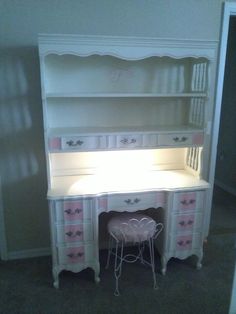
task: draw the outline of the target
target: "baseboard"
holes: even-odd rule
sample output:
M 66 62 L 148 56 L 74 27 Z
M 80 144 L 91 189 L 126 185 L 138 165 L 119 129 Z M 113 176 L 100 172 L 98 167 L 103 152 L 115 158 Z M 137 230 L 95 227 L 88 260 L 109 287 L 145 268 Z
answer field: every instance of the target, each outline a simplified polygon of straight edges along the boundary
M 219 180 L 215 179 L 215 185 L 219 187 L 225 191 L 235 196 L 236 196 L 236 189 L 231 187 L 224 183 Z
M 16 251 L 12 251 L 7 254 L 9 260 L 20 259 L 29 258 L 38 257 L 47 256 L 51 255 L 51 250 L 48 246 L 47 248 L 42 248 L 26 250 Z

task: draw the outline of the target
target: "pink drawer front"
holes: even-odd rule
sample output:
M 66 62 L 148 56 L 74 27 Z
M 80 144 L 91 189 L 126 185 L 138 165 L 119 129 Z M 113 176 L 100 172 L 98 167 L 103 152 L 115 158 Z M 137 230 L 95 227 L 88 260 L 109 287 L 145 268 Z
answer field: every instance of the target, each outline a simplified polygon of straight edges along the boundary
M 48 146 L 50 151 L 54 151 L 61 150 L 62 147 L 61 142 L 61 138 L 59 137 L 55 137 L 53 138 L 49 138 L 48 141 Z
M 192 235 L 189 235 L 185 236 L 178 236 L 176 239 L 176 249 L 179 250 L 190 250 L 192 249 L 192 245 L 193 237 Z
M 191 233 L 189 234 L 184 235 L 180 235 L 174 236 L 175 235 L 170 236 L 170 251 L 176 251 L 174 252 L 181 251 L 191 251 L 191 250 L 200 248 L 202 246 L 200 233 Z
M 80 245 L 82 246 L 66 247 L 60 247 L 58 248 L 58 252 L 59 264 L 63 264 L 65 265 L 67 264 L 84 263 L 95 260 L 94 259 L 94 249 L 93 245 Z
M 70 220 L 74 220 L 83 219 L 83 202 L 81 201 L 65 201 L 64 204 L 63 208 L 64 212 L 64 218 L 66 221 Z
M 90 204 L 90 200 L 85 200 L 81 199 L 77 200 L 75 199 L 71 199 L 73 200 L 61 200 L 53 201 L 55 205 L 54 207 L 55 209 L 55 218 L 56 222 L 60 223 L 65 222 L 74 222 L 80 220 L 91 219 L 91 213 L 92 213 Z
M 204 205 L 205 197 L 205 192 L 203 191 L 191 191 L 189 192 L 181 192 L 175 193 L 174 198 L 173 209 L 176 210 L 182 211 L 195 210 L 202 210 Z
M 181 233 L 191 231 L 200 231 L 202 227 L 202 221 L 203 217 L 202 213 L 196 213 L 192 214 L 185 214 L 175 215 L 173 218 L 173 220 L 171 232 L 176 232 Z
M 57 242 L 61 244 L 64 243 L 71 243 L 83 241 L 92 241 L 94 237 L 93 236 L 93 231 L 92 224 L 90 223 L 80 223 L 82 224 L 68 225 L 58 225 L 57 228 Z

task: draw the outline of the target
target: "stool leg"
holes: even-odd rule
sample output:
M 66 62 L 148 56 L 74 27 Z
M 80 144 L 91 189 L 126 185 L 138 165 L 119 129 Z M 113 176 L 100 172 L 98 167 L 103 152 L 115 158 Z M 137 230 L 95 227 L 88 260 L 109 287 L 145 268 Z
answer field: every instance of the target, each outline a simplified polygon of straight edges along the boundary
M 158 288 L 157 285 L 155 270 L 155 264 L 154 253 L 154 249 L 153 238 L 151 238 L 150 240 L 149 238 L 149 242 L 150 258 L 151 265 L 153 276 L 153 288 L 156 289 Z
M 112 253 L 112 238 L 110 235 L 109 238 L 108 251 L 107 262 L 105 268 L 107 269 L 109 267 L 110 263 L 110 257 Z
M 119 296 L 120 295 L 119 288 L 119 279 L 121 275 L 122 270 L 123 254 L 123 241 L 121 242 L 120 253 L 120 257 L 118 253 L 119 249 L 119 243 L 120 242 L 116 241 L 116 246 L 115 259 L 114 274 L 116 281 L 115 290 L 114 294 L 115 296 Z

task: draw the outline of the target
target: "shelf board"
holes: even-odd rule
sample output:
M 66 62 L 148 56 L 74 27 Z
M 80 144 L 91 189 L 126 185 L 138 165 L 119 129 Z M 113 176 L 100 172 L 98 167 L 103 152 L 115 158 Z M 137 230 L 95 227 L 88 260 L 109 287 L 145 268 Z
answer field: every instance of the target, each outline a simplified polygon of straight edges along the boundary
M 74 136 L 83 135 L 81 136 L 102 135 L 106 135 L 129 134 L 140 134 L 173 133 L 186 133 L 199 132 L 203 132 L 203 128 L 195 126 L 189 125 L 184 125 L 180 126 L 156 126 L 158 127 L 152 126 L 145 126 L 141 127 L 137 126 L 131 127 L 72 127 L 48 128 L 47 132 L 49 136 L 65 136 L 67 135 Z
M 175 98 L 190 98 L 194 97 L 199 98 L 197 97 L 203 98 L 207 97 L 207 93 L 201 92 L 192 92 L 190 93 L 46 93 L 46 98 L 123 98 Z

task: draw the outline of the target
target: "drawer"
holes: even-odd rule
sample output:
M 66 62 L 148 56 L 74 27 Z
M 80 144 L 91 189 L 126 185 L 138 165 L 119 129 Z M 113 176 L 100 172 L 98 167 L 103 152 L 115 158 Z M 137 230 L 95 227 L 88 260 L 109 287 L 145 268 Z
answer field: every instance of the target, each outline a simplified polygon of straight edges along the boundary
M 139 135 L 135 134 L 137 135 L 118 135 L 116 138 L 116 147 L 119 148 L 124 148 L 126 149 L 140 147 L 142 146 L 142 136 L 138 134 Z
M 59 137 L 49 138 L 48 144 L 49 146 L 49 150 L 52 151 L 84 151 L 88 150 L 105 149 L 106 147 L 106 140 L 105 136 L 65 136 L 63 137 Z
M 165 192 L 148 192 L 146 193 L 132 193 L 112 195 L 108 195 L 107 198 L 107 202 L 104 201 L 104 198 L 101 198 L 99 205 L 102 207 L 103 205 L 103 210 L 109 210 L 107 211 L 114 210 L 118 211 L 129 210 L 133 210 L 133 211 L 150 208 L 154 207 L 155 208 L 159 207 L 164 206 L 164 205 L 166 201 L 166 196 Z
M 94 239 L 92 223 L 82 223 L 80 224 L 72 224 L 58 225 L 56 226 L 57 242 L 58 244 L 71 243 L 77 242 L 84 241 L 84 242 L 91 241 Z
M 202 238 L 200 233 L 192 233 L 194 234 L 182 235 L 176 235 L 178 236 L 172 235 L 170 237 L 170 245 L 169 250 L 172 251 L 190 251 L 196 249 L 200 249 L 198 248 L 202 247 Z
M 69 137 L 63 137 L 62 140 L 62 150 L 87 150 L 100 149 L 105 148 L 106 144 L 105 137 L 101 136 L 79 136 L 81 137 L 75 136 L 71 136 Z
M 203 133 L 198 133 L 194 134 L 188 133 L 169 133 L 167 134 L 160 134 L 158 140 L 160 146 L 180 146 L 199 145 L 203 145 Z
M 197 213 L 187 214 L 173 215 L 173 217 L 171 219 L 171 233 L 177 233 L 196 232 L 200 232 L 202 229 L 203 213 L 199 212 Z
M 71 222 L 80 220 L 87 220 L 92 218 L 92 212 L 90 202 L 89 200 L 84 200 L 80 199 L 82 200 L 61 200 L 55 201 L 55 216 L 56 222 L 61 223 L 65 221 L 66 222 Z
M 178 192 L 174 194 L 173 205 L 173 210 L 176 211 L 184 212 L 192 210 L 196 211 L 197 210 L 202 211 L 204 207 L 205 199 L 205 191 L 190 191 L 186 192 Z
M 90 245 L 85 245 L 66 247 L 58 247 L 58 254 L 59 264 L 63 264 L 64 265 L 69 264 L 82 263 L 82 264 L 95 261 L 94 260 L 94 246 L 89 244 Z

